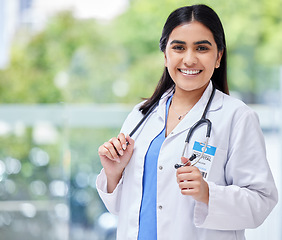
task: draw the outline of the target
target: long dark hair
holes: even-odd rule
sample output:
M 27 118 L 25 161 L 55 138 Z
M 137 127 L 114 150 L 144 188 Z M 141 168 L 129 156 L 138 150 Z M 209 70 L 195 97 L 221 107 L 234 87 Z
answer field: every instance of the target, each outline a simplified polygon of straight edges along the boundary
M 219 90 L 229 95 L 227 80 L 227 63 L 226 46 L 224 30 L 221 22 L 218 16 L 214 11 L 214 10 L 207 6 L 202 4 L 199 5 L 195 5 L 183 7 L 177 9 L 170 14 L 163 28 L 162 34 L 159 45 L 162 52 L 166 52 L 165 51 L 169 37 L 174 28 L 180 25 L 194 21 L 198 21 L 207 27 L 212 33 L 218 49 L 218 51 L 224 51 L 221 59 L 220 67 L 215 69 L 211 79 L 215 87 Z M 157 102 L 166 91 L 174 86 L 174 83 L 170 76 L 168 72 L 167 67 L 165 67 L 164 71 L 152 96 L 140 107 L 140 111 L 145 115 L 152 105 Z

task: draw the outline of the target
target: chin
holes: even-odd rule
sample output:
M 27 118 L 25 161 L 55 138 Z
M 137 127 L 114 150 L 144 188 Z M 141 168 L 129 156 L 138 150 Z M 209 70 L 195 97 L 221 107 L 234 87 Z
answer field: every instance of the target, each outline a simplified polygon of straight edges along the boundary
M 175 88 L 177 88 L 181 91 L 191 92 L 194 91 L 204 91 L 208 85 L 208 83 L 206 84 L 198 85 L 192 84 L 194 85 L 183 85 L 181 86 L 179 85 Z

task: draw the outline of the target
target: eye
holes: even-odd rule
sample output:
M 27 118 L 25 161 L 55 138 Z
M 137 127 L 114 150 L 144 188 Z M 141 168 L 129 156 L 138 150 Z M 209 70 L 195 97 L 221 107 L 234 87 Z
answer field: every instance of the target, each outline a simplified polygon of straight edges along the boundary
M 177 51 L 181 51 L 185 49 L 183 45 L 175 45 L 171 48 Z
M 203 52 L 203 51 L 207 51 L 210 49 L 208 47 L 204 46 L 199 46 L 198 45 L 197 50 Z

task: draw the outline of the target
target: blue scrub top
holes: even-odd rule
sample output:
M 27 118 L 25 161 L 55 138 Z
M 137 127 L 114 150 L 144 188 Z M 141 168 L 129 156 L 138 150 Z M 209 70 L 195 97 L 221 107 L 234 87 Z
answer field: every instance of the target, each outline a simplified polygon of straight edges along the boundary
M 139 220 L 139 229 L 138 240 L 157 240 L 157 217 L 156 212 L 157 206 L 156 208 L 157 194 L 157 172 L 158 158 L 161 147 L 165 139 L 166 125 L 165 122 L 165 127 L 156 137 L 151 143 L 148 149 L 146 154 L 144 163 L 143 184 L 143 192 Z M 168 100 L 166 104 L 166 122 L 167 120 L 168 111 L 172 97 L 172 95 Z

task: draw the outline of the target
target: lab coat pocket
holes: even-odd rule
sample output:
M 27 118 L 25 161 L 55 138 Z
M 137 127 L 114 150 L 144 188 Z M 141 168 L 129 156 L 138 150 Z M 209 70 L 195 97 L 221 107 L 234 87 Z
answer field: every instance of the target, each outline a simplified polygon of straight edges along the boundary
M 226 185 L 225 176 L 225 167 L 227 159 L 227 150 L 225 150 L 218 148 L 217 147 L 215 155 L 210 168 L 210 171 L 207 178 L 208 181 L 213 182 L 220 185 Z

